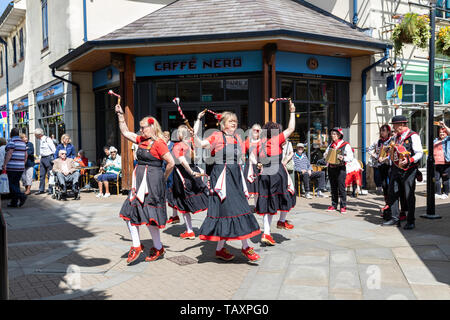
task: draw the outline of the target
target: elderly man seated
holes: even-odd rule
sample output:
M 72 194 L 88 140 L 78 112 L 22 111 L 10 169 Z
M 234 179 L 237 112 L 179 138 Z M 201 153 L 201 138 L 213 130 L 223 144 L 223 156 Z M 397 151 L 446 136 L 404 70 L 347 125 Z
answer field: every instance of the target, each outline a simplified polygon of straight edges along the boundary
M 67 194 L 67 183 L 72 181 L 72 189 L 74 193 L 74 198 L 79 200 L 79 184 L 80 172 L 77 170 L 76 165 L 74 160 L 70 158 L 67 158 L 67 154 L 66 150 L 59 150 L 59 157 L 54 161 L 52 169 L 56 176 L 63 189 L 62 192 L 65 197 Z

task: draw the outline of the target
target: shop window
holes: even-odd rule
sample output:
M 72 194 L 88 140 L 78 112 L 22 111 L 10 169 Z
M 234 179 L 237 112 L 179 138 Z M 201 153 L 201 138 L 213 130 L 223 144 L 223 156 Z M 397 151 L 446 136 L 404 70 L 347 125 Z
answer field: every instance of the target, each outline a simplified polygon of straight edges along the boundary
M 182 103 L 183 102 L 196 102 L 200 101 L 200 82 L 198 81 L 180 81 L 178 84 L 178 95 Z
M 428 86 L 420 84 L 413 84 L 409 83 L 403 85 L 403 94 L 402 103 L 422 103 L 428 101 Z M 434 86 L 434 101 L 442 101 L 441 90 L 441 86 Z
M 176 97 L 176 83 L 174 82 L 162 82 L 156 84 L 156 99 L 158 103 L 168 103 L 172 102 L 173 98 Z
M 281 83 L 281 97 L 288 98 L 290 98 L 289 97 L 293 99 L 294 98 L 293 91 L 293 81 L 291 80 L 282 80 Z
M 202 94 L 201 101 L 204 102 L 219 101 L 223 101 L 224 99 L 224 92 L 223 81 L 221 80 L 204 80 L 206 81 L 202 81 Z
M 44 130 L 45 135 L 49 136 L 59 142 L 61 136 L 65 133 L 64 114 L 64 98 L 60 98 L 43 103 L 39 104 L 38 107 L 39 116 L 38 121 L 39 126 Z
M 306 80 L 298 80 L 300 81 L 296 81 L 295 88 L 296 91 L 295 100 L 306 101 L 308 101 L 308 94 L 307 96 L 308 89 L 308 85 Z
M 413 102 L 424 102 L 428 101 L 427 86 L 425 85 L 415 85 L 415 101 Z
M 24 111 L 15 112 L 14 115 L 14 127 L 19 128 L 20 132 L 28 135 L 29 118 L 29 114 L 28 110 L 22 110 Z
M 226 99 L 227 101 L 231 101 L 248 100 L 248 79 L 234 79 L 232 80 L 226 80 Z
M 413 102 L 414 102 L 414 93 L 413 89 L 414 89 L 412 84 L 404 84 L 403 87 L 403 93 L 402 102 L 408 103 Z

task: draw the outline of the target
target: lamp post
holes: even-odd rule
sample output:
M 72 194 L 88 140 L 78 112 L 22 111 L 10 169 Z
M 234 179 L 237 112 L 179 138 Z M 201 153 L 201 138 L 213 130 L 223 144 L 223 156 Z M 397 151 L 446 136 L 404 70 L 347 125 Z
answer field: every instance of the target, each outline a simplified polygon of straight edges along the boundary
M 434 147 L 434 84 L 435 62 L 435 29 L 436 7 L 436 0 L 430 0 L 430 29 L 431 35 L 429 45 L 429 71 L 428 108 L 428 144 L 427 167 L 427 205 L 426 214 L 420 216 L 423 218 L 430 219 L 438 219 L 442 217 L 435 213 L 435 198 L 434 194 L 435 184 L 435 170 Z

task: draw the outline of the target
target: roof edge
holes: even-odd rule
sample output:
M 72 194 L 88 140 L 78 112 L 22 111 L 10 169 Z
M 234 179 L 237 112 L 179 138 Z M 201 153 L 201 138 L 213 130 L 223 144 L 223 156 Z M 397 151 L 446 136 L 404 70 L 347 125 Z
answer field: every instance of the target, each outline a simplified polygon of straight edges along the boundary
M 6 8 L 5 9 L 3 13 L 0 18 L 0 27 L 6 19 L 9 14 L 12 10 L 14 6 L 14 5 L 10 3 L 12 2 L 10 2 Z
M 334 37 L 325 35 L 320 35 L 283 29 L 278 30 L 245 32 L 236 33 L 216 34 L 192 35 L 155 38 L 138 38 L 126 39 L 104 40 L 95 40 L 89 41 L 49 65 L 51 69 L 60 67 L 81 55 L 96 47 L 103 47 L 115 45 L 147 44 L 168 42 L 167 43 L 186 41 L 220 40 L 238 38 L 251 38 L 265 36 L 290 36 L 298 38 L 343 44 L 354 45 L 382 50 L 389 49 L 393 47 L 391 44 L 382 42 L 381 40 L 373 39 L 380 42 L 375 42 Z

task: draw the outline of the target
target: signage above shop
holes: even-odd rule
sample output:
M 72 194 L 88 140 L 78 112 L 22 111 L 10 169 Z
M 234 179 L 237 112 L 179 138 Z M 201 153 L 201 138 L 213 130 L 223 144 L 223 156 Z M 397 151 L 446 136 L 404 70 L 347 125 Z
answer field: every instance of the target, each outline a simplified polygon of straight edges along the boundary
M 262 71 L 262 51 L 241 51 L 239 52 L 231 52 L 185 55 L 154 56 L 146 57 L 136 57 L 136 77 L 155 76 L 180 75 L 219 73 L 251 72 Z
M 351 78 L 351 62 L 350 58 L 324 56 L 290 52 L 278 51 L 276 54 L 276 68 L 277 72 L 286 72 L 300 74 L 307 76 L 312 76 L 320 78 L 324 76 L 329 76 L 347 78 Z
M 14 102 L 13 105 L 13 111 L 16 112 L 21 111 L 27 109 L 29 104 L 28 99 L 29 98 L 24 98 L 17 102 Z
M 64 87 L 62 82 L 60 82 L 56 84 L 43 90 L 37 92 L 36 97 L 36 101 L 39 102 L 46 100 L 63 93 L 64 91 Z

